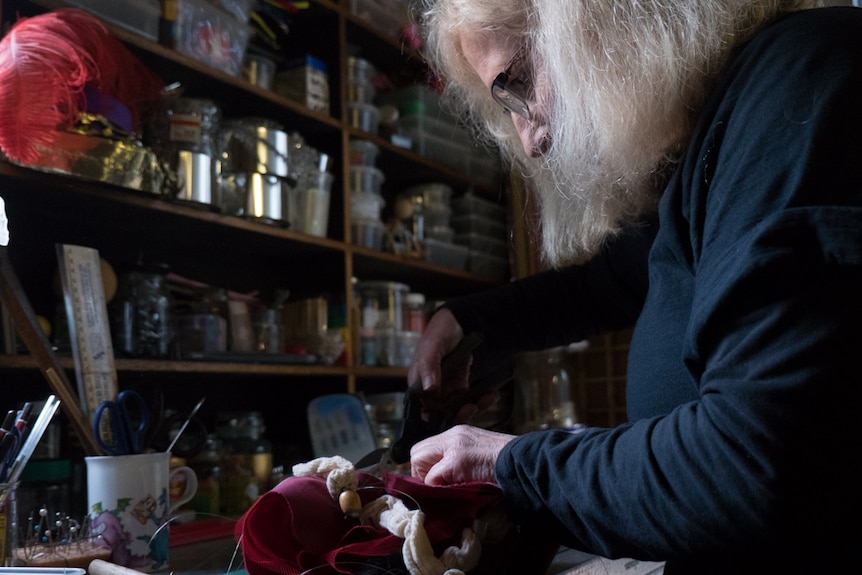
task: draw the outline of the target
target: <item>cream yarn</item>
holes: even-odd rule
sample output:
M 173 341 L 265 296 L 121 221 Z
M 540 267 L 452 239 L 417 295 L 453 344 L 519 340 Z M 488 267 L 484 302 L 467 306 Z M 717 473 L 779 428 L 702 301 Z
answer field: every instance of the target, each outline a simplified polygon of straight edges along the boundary
M 402 558 L 410 575 L 463 575 L 476 567 L 480 561 L 482 547 L 480 539 L 475 533 L 483 531 L 483 526 L 476 522 L 472 528 L 465 528 L 462 533 L 461 547 L 448 547 L 439 558 L 435 557 L 431 544 L 424 527 L 425 514 L 420 510 L 409 510 L 401 500 L 389 494 L 385 494 L 362 507 L 359 516 L 360 523 L 383 528 L 404 540 L 402 547 Z M 297 476 L 313 476 L 325 479 L 328 492 L 337 501 L 344 490 L 354 490 L 359 486 L 354 464 L 340 456 L 320 458 L 293 466 L 293 474 Z

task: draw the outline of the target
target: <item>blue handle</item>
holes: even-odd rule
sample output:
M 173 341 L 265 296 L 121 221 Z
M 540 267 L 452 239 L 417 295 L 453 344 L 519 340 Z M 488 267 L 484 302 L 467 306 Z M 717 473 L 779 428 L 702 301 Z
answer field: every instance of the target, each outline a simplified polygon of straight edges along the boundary
M 98 405 L 93 418 L 93 430 L 96 441 L 110 455 L 126 455 L 143 453 L 146 433 L 149 426 L 149 413 L 145 402 L 139 394 L 130 390 L 120 392 L 116 401 L 104 401 Z M 102 419 L 107 414 L 109 429 L 103 429 Z
M 134 391 L 127 390 L 120 393 L 117 400 L 121 407 L 126 430 L 127 442 L 130 452 L 136 454 L 143 453 L 145 448 L 145 441 L 149 424 L 149 413 L 146 402 L 141 395 Z M 137 405 L 130 405 L 132 401 Z

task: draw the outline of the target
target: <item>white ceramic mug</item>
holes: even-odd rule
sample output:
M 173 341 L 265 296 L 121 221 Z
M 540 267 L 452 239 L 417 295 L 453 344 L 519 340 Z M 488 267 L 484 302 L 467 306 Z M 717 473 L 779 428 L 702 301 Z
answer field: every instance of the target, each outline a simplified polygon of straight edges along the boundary
M 86 457 L 88 504 L 91 535 L 98 535 L 100 544 L 112 550 L 110 562 L 141 571 L 163 570 L 168 564 L 168 528 L 165 524 L 176 508 L 192 499 L 197 489 L 197 476 L 190 467 L 169 467 L 170 455 L 167 451 L 120 456 Z M 171 500 L 169 493 L 170 475 L 178 473 L 185 474 L 185 492 Z

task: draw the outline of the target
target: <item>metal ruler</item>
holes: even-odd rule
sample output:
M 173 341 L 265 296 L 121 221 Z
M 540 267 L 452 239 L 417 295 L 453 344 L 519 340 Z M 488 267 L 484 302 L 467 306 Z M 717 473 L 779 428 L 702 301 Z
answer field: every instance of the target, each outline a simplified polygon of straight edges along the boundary
M 88 415 L 91 421 L 97 406 L 104 401 L 113 401 L 119 392 L 105 295 L 102 280 L 99 252 L 92 248 L 58 243 L 56 247 L 72 348 L 79 396 L 82 410 Z

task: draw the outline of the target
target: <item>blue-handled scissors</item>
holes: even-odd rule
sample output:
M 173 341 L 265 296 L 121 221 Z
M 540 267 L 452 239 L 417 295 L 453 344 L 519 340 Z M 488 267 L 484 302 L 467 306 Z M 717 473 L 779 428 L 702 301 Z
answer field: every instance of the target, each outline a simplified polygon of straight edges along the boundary
M 146 437 L 150 422 L 150 417 L 146 402 L 139 393 L 130 390 L 121 391 L 115 401 L 105 401 L 99 404 L 95 412 L 93 420 L 93 430 L 96 441 L 108 454 L 116 456 L 121 455 L 139 454 L 144 452 Z

